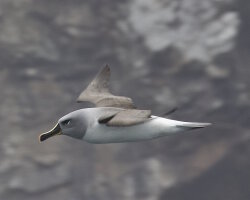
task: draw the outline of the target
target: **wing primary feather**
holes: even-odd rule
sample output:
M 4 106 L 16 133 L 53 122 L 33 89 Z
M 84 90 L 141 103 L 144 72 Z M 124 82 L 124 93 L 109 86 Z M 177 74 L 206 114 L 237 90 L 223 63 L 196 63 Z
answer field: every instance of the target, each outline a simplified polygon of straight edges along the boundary
M 166 116 L 170 115 L 178 110 L 178 107 L 175 107 L 173 108 L 162 115 L 162 116 Z

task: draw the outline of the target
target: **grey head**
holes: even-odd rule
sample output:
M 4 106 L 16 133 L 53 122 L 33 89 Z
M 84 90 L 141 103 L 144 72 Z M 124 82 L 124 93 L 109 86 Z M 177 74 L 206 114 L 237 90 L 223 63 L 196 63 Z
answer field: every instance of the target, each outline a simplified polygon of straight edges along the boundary
M 39 138 L 40 142 L 44 141 L 51 137 L 58 135 L 66 135 L 72 137 L 76 139 L 82 139 L 87 129 L 87 119 L 85 114 L 83 110 L 77 110 L 66 115 L 59 119 L 57 124 L 56 124 L 54 128 L 49 131 L 42 134 L 41 134 Z

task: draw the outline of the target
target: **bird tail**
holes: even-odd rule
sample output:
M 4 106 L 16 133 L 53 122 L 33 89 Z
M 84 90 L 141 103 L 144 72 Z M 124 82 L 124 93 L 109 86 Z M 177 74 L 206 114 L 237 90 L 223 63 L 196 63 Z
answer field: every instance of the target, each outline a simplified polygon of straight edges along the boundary
M 184 122 L 181 124 L 176 125 L 176 127 L 181 129 L 184 130 L 190 130 L 203 128 L 208 126 L 212 124 L 211 123 L 207 123 L 191 122 Z

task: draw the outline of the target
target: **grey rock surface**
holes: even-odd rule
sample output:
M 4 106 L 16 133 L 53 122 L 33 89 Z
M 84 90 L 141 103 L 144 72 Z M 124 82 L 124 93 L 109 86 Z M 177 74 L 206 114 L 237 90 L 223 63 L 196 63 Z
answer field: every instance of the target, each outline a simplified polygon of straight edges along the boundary
M 76 200 L 81 199 L 102 200 L 119 199 L 123 200 L 192 199 L 232 199 L 249 200 L 250 196 L 248 187 L 250 183 L 249 158 L 250 75 L 250 44 L 249 40 L 250 28 L 250 3 L 242 0 L 155 0 L 115 1 L 45 0 L 41 1 L 27 0 L 1 0 L 0 5 L 0 125 L 1 129 L 0 140 L 0 199 L 33 199 Z M 125 144 L 93 145 L 64 137 L 56 137 L 42 144 L 38 143 L 38 135 L 52 127 L 61 116 L 76 109 L 92 106 L 86 103 L 75 104 L 76 98 L 100 68 L 107 63 L 111 65 L 112 71 L 112 90 L 114 94 L 132 97 L 137 106 L 144 109 L 152 109 L 154 114 L 162 114 L 176 106 L 180 109 L 169 117 L 180 120 L 213 122 L 213 127 L 176 136 L 146 142 Z
M 227 52 L 233 48 L 234 44 L 234 39 L 238 32 L 239 21 L 237 12 L 233 11 L 221 12 L 221 7 L 230 5 L 232 1 L 224 1 L 210 0 L 202 1 L 198 0 L 180 1 L 173 0 L 167 1 L 136 0 L 130 6 L 130 10 L 129 21 L 133 29 L 136 33 L 144 38 L 145 46 L 149 48 L 152 51 L 159 51 L 172 46 L 180 50 L 186 59 L 197 59 L 205 62 L 209 62 L 216 56 L 221 53 Z

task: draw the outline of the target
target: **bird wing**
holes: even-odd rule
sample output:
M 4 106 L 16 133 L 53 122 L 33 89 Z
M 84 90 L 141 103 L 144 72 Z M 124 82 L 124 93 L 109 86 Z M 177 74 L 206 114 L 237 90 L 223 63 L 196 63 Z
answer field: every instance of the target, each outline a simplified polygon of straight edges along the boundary
M 83 92 L 80 95 L 77 100 L 77 102 L 88 101 L 94 103 L 98 107 L 111 107 L 108 112 L 103 113 L 103 115 L 98 119 L 99 123 L 104 124 L 108 126 L 130 126 L 142 123 L 150 119 L 151 114 L 151 110 L 142 110 L 136 109 L 133 102 L 131 98 L 126 97 L 122 96 L 116 96 L 110 93 L 109 89 L 110 69 L 107 64 L 96 76 Z M 121 108 L 118 110 L 116 109 Z
M 149 110 L 145 110 L 129 109 L 125 109 L 127 110 L 123 110 L 116 113 L 112 113 L 106 114 L 100 118 L 99 119 L 99 123 L 103 123 L 107 125 L 108 126 L 130 126 L 135 125 L 146 122 L 147 121 L 151 119 L 151 111 Z
M 79 102 L 88 101 L 93 103 L 98 107 L 113 107 L 129 109 L 134 109 L 135 107 L 133 102 L 131 98 L 126 97 L 122 96 L 116 96 L 110 93 L 109 89 L 110 69 L 108 65 L 106 65 L 96 76 L 83 92 L 80 95 L 77 100 L 77 102 Z

